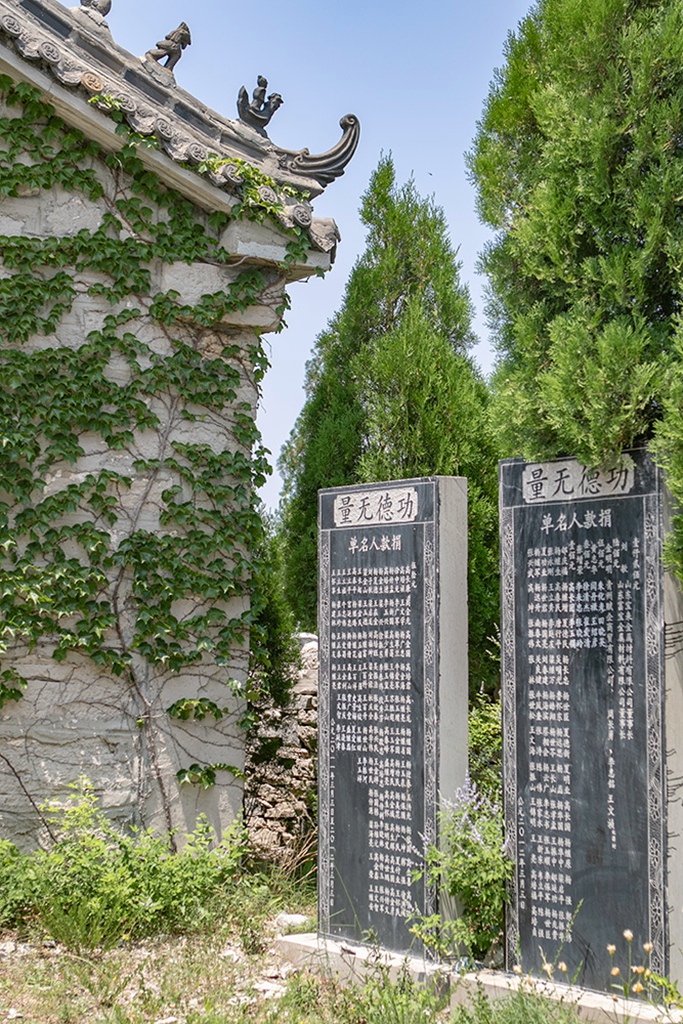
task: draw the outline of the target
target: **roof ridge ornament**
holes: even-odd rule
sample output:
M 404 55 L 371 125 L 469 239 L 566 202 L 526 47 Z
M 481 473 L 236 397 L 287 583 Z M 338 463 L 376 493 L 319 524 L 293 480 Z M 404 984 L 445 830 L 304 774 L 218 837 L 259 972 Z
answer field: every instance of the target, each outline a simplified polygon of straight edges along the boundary
M 80 0 L 80 4 L 82 8 L 85 8 L 91 11 L 95 11 L 104 17 L 110 12 L 112 5 L 112 0 Z
M 246 87 L 242 86 L 238 95 L 237 106 L 239 119 L 266 137 L 265 128 L 284 101 L 280 93 L 270 93 L 266 99 L 268 80 L 260 74 L 257 78 L 257 86 L 250 101 Z
M 360 122 L 357 116 L 348 113 L 339 121 L 343 132 L 341 139 L 333 148 L 322 154 L 312 156 L 307 148 L 297 151 L 277 149 L 280 166 L 294 174 L 301 173 L 314 179 L 324 186 L 344 174 L 345 169 L 356 151 L 360 137 Z
M 156 47 L 147 51 L 144 57 L 157 62 L 166 58 L 166 63 L 162 66 L 171 73 L 182 56 L 182 51 L 192 43 L 190 29 L 184 21 L 173 31 L 169 32 L 163 40 L 157 42 Z
M 156 62 L 179 57 L 190 42 L 190 29 L 184 22 L 157 45 L 160 51 L 138 59 L 112 43 L 109 23 L 98 8 L 81 3 L 63 12 L 56 29 L 56 9 L 62 7 L 54 0 L 0 0 L 0 55 L 14 49 L 22 60 L 37 67 L 39 76 L 48 71 L 63 88 L 83 91 L 103 115 L 111 117 L 115 108 L 134 131 L 146 137 L 154 136 L 160 149 L 175 163 L 194 167 L 210 185 L 227 193 L 239 192 L 242 182 L 236 165 L 243 161 L 263 171 L 277 182 L 281 203 L 289 185 L 316 198 L 331 181 L 343 174 L 358 145 L 360 133 L 358 118 L 350 114 L 341 119 L 342 137 L 328 152 L 316 155 L 307 149 L 291 150 L 276 146 L 262 130 L 255 129 L 240 119 L 231 120 L 215 112 L 178 88 L 172 71 Z M 254 97 L 247 96 L 247 107 L 255 105 L 262 114 L 269 97 L 263 98 L 268 85 L 259 83 Z M 303 203 L 300 210 L 288 210 L 287 217 L 300 226 L 309 219 Z M 217 157 L 220 170 L 203 169 L 209 157 Z M 321 221 L 314 217 L 309 232 L 311 240 Z M 336 243 L 331 230 L 325 234 L 325 245 Z M 148 88 L 147 75 L 161 88 Z M 106 11 L 113 0 L 104 0 Z M 38 88 L 46 88 L 41 77 Z M 36 79 L 31 71 L 29 81 Z

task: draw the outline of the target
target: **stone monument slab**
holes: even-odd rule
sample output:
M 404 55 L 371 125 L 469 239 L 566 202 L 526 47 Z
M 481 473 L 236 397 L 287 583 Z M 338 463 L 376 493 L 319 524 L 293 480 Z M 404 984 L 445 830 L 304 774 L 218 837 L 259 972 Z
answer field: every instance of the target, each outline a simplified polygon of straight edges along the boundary
M 627 930 L 633 933 L 633 963 L 644 962 L 643 944 L 653 942 L 650 965 L 660 975 L 669 971 L 667 907 L 666 750 L 664 731 L 665 683 L 662 536 L 663 496 L 661 474 L 643 450 L 627 453 L 620 468 L 608 471 L 587 470 L 573 459 L 531 464 L 516 460 L 501 463 L 502 664 L 505 806 L 508 841 L 516 867 L 507 922 L 507 964 L 538 972 L 546 962 L 563 960 L 584 986 L 610 991 L 612 965 L 628 965 Z M 615 960 L 611 960 L 606 945 L 616 944 Z
M 319 494 L 319 621 L 320 643 L 319 732 L 319 921 L 323 935 L 360 942 L 372 939 L 391 951 L 406 952 L 417 947 L 406 920 L 414 913 L 431 913 L 437 906 L 424 878 L 415 882 L 413 873 L 424 864 L 425 842 L 436 841 L 438 798 L 452 796 L 465 779 L 467 764 L 467 484 L 465 479 L 437 477 L 323 490 Z

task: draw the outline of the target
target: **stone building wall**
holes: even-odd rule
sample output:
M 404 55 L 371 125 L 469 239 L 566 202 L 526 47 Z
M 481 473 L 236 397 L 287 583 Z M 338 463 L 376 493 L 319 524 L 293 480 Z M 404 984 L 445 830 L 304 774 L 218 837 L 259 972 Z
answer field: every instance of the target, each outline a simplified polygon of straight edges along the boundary
M 315 219 L 309 199 L 340 175 L 358 143 L 357 118 L 343 118 L 344 138 L 326 155 L 276 149 L 259 123 L 229 121 L 179 88 L 174 72 L 150 57 L 136 58 L 114 43 L 104 15 L 87 5 L 69 10 L 55 0 L 0 1 L 0 117 L 0 231 L 3 259 L 0 269 L 0 619 L 0 834 L 28 848 L 48 838 L 43 802 L 63 797 L 78 776 L 88 776 L 111 817 L 184 834 L 204 812 L 219 834 L 242 808 L 245 736 L 242 721 L 249 656 L 249 560 L 257 539 L 252 494 L 261 474 L 255 418 L 263 356 L 260 335 L 279 328 L 289 283 L 329 269 L 339 237 L 334 221 Z M 307 786 L 295 786 L 296 812 Z
M 134 643 L 140 601 L 133 596 L 133 568 L 107 567 L 107 580 L 96 596 L 118 608 L 118 635 L 105 636 L 104 643 L 131 656 L 134 678 L 114 674 L 72 648 L 63 661 L 55 661 L 55 634 L 52 630 L 33 647 L 19 642 L 10 648 L 11 665 L 28 681 L 22 700 L 5 704 L 0 717 L 0 832 L 27 846 L 36 839 L 36 805 L 58 795 L 81 773 L 91 779 L 113 817 L 161 827 L 192 829 L 198 813 L 205 812 L 218 829 L 241 809 L 242 785 L 230 772 L 222 771 L 214 788 L 177 784 L 176 772 L 193 764 L 244 767 L 243 732 L 238 723 L 244 702 L 225 687 L 229 678 L 245 684 L 248 664 L 248 642 L 236 643 L 227 666 L 205 656 L 175 672 L 140 655 Z M 110 554 L 134 537 L 173 538 L 188 532 L 175 521 L 164 522 L 169 509 L 168 491 L 178 489 L 173 501 L 212 504 L 205 496 L 197 498 L 184 473 L 183 446 L 205 446 L 214 454 L 229 451 L 250 459 L 250 448 L 237 437 L 242 416 L 255 417 L 257 390 L 249 353 L 258 344 L 260 331 L 277 327 L 275 308 L 282 300 L 283 283 L 276 272 L 266 272 L 266 293 L 246 310 L 230 312 L 209 329 L 186 316 L 170 328 L 151 313 L 152 296 L 174 292 L 179 306 L 195 307 L 202 297 L 229 289 L 239 273 L 230 267 L 155 261 L 149 265 L 149 295 L 135 294 L 115 303 L 93 292 L 93 285 L 108 282 L 107 274 L 69 267 L 75 294 L 52 336 L 33 335 L 20 347 L 23 357 L 50 348 L 74 352 L 104 328 L 106 319 L 135 304 L 142 314 L 116 333 L 132 332 L 145 349 L 141 360 L 170 360 L 180 343 L 207 360 L 223 360 L 235 374 L 235 399 L 229 409 L 204 408 L 171 386 L 139 393 L 141 399 L 158 421 L 156 427 L 135 428 L 127 444 L 111 448 L 98 430 L 78 430 L 79 457 L 55 460 L 44 475 L 44 486 L 32 491 L 29 504 L 33 509 L 104 472 L 116 474 L 105 494 L 115 500 L 115 522 L 108 523 L 84 501 L 54 521 L 55 528 L 87 523 L 108 533 Z M 99 202 L 55 187 L 47 196 L 41 189 L 0 201 L 0 231 L 8 237 L 66 239 L 83 230 L 96 232 L 113 204 L 131 196 L 130 183 L 93 159 L 89 164 L 106 191 Z M 172 720 L 166 710 L 183 697 L 206 698 L 228 712 L 218 721 Z M 113 352 L 103 374 L 122 388 L 132 385 L 131 367 L 121 351 Z M 177 621 L 206 611 L 206 603 L 195 598 L 190 586 L 172 608 Z M 60 546 L 72 572 L 88 563 L 76 539 Z M 248 609 L 248 596 L 237 593 L 222 607 L 228 618 L 238 618 Z M 205 228 L 206 217 L 196 210 L 196 223 Z M 65 628 L 75 624 L 66 618 L 58 624 Z

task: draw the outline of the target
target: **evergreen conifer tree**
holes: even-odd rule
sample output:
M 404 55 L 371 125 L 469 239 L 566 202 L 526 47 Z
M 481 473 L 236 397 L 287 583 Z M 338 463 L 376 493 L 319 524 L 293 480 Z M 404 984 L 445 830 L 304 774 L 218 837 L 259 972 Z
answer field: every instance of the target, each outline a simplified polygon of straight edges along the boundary
M 288 597 L 301 624 L 315 629 L 317 582 L 317 489 L 365 481 L 439 474 L 468 476 L 470 499 L 470 653 L 472 686 L 495 686 L 495 665 L 487 653 L 497 619 L 498 597 L 495 457 L 485 419 L 487 388 L 466 353 L 472 341 L 470 299 L 459 279 L 459 263 L 448 238 L 444 215 L 431 199 L 420 198 L 412 181 L 398 187 L 391 158 L 382 158 L 362 200 L 361 217 L 368 230 L 366 249 L 351 273 L 340 310 L 317 340 L 307 371 L 305 404 L 280 461 L 285 483 L 283 510 Z
M 683 343 L 681 333 L 683 230 L 683 2 L 679 0 L 539 0 L 507 44 L 504 65 L 494 78 L 469 161 L 482 218 L 498 232 L 481 259 L 491 281 L 490 311 L 501 356 L 495 377 L 492 416 L 503 454 L 530 457 L 576 455 L 588 466 L 614 462 L 625 447 L 649 443 L 668 472 L 669 484 L 680 503 L 683 498 Z M 678 519 L 675 561 L 683 573 L 683 536 Z

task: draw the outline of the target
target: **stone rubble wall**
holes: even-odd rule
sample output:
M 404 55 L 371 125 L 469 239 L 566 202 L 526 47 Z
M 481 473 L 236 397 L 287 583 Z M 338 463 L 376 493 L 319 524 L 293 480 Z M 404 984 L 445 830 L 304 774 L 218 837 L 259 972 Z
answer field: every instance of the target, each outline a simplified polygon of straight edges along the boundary
M 249 736 L 246 754 L 246 773 L 244 807 L 245 823 L 257 855 L 264 860 L 286 866 L 314 853 L 316 832 L 317 784 L 318 638 L 312 634 L 299 634 L 301 649 L 301 666 L 287 706 L 283 708 L 277 707 L 272 700 L 265 700 L 257 708 L 260 720 Z

